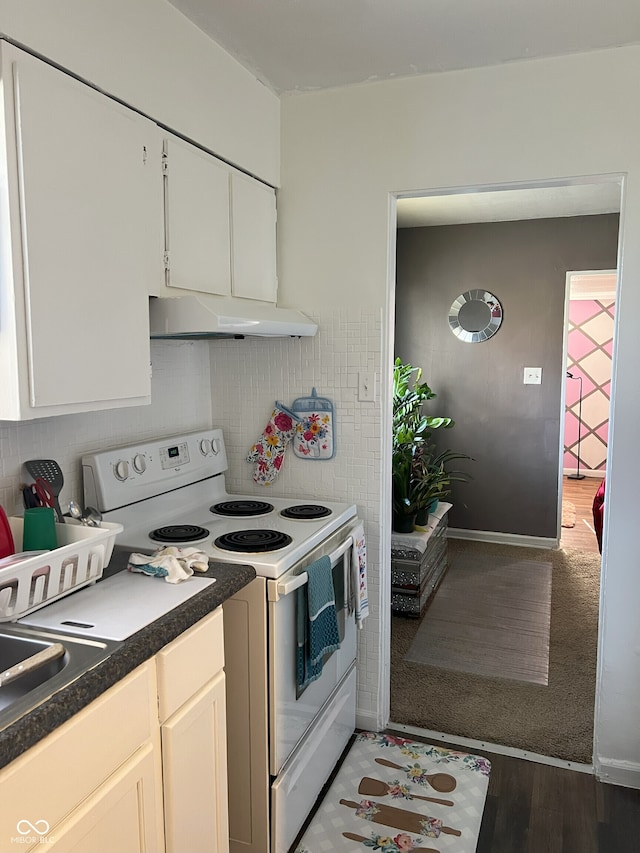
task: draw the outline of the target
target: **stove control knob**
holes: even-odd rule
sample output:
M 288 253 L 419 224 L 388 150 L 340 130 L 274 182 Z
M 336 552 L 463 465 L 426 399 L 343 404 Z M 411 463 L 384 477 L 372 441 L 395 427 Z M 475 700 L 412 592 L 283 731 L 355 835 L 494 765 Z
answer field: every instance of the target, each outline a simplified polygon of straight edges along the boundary
M 115 478 L 122 482 L 128 478 L 129 474 L 129 464 L 126 460 L 121 460 L 116 463 L 114 470 Z
M 143 474 L 146 469 L 146 458 L 144 454 L 138 453 L 140 454 L 136 454 L 132 461 L 134 471 L 138 474 Z
M 214 456 L 218 454 L 220 451 L 220 439 L 216 438 L 215 438 L 211 440 L 211 450 Z
M 211 441 L 207 439 L 202 439 L 199 444 L 200 451 L 203 456 L 207 456 L 211 454 L 212 447 L 211 445 Z

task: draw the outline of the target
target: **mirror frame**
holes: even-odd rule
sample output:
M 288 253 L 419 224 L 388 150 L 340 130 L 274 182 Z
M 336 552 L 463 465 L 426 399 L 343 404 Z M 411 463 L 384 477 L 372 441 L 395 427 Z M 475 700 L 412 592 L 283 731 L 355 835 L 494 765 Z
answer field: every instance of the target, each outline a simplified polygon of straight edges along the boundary
M 502 323 L 503 311 L 500 301 L 490 292 L 482 289 L 473 289 L 463 293 L 453 302 L 449 311 L 448 320 L 451 331 L 462 341 L 468 343 L 479 343 L 487 340 L 496 334 Z M 470 302 L 483 302 L 489 310 L 489 321 L 485 327 L 479 330 L 467 330 L 461 324 L 459 318 L 461 309 Z

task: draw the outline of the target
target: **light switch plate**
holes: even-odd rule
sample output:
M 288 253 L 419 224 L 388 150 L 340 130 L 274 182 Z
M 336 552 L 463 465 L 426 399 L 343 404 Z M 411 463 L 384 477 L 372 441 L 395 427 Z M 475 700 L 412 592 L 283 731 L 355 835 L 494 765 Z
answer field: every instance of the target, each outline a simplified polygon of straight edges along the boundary
M 376 372 L 368 372 L 360 372 L 358 378 L 358 400 L 364 402 L 375 402 L 376 398 Z
M 542 380 L 542 368 L 538 367 L 524 367 L 524 378 L 523 380 L 524 384 L 541 384 Z

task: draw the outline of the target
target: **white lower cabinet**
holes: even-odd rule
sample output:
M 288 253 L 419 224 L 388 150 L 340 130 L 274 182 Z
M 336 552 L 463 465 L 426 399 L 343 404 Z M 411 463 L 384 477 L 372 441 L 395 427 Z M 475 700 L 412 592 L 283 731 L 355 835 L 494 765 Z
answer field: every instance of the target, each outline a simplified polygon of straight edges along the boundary
M 225 693 L 224 674 L 222 672 L 162 725 L 162 749 L 164 780 L 166 853 L 226 853 L 229 849 L 227 806 L 225 719 Z
M 90 798 L 56 829 L 46 849 L 58 853 L 113 853 L 118 850 L 124 853 L 147 853 L 161 849 L 162 838 L 156 827 L 158 810 L 156 768 L 152 746 L 148 744 L 139 750 L 101 786 Z
M 51 849 L 64 852 L 75 850 L 85 853 L 129 853 L 164 850 L 163 804 L 160 744 L 157 715 L 157 694 L 154 662 L 147 661 L 35 746 L 0 771 L 0 850 Z
M 225 694 L 222 609 L 218 608 L 21 756 L 0 771 L 0 851 L 46 849 L 64 853 L 182 853 L 228 853 L 228 823 Z
M 164 815 L 167 853 L 229 853 L 227 786 L 227 767 L 223 619 L 222 608 L 203 619 L 158 653 L 157 657 L 164 788 Z

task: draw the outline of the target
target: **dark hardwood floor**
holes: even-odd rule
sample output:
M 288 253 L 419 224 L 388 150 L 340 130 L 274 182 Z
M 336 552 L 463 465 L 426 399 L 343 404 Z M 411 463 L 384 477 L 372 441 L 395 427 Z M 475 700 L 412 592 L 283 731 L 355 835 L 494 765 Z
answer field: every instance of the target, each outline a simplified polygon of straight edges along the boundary
M 500 755 L 488 754 L 492 767 L 478 845 L 476 853 L 638 853 L 640 834 L 640 791 L 598 782 L 593 775 Z
M 483 755 L 491 761 L 491 773 L 476 853 L 637 853 L 640 848 L 640 791 L 599 782 L 590 774 L 480 750 L 476 750 L 438 741 L 438 745 Z M 428 742 L 428 738 L 411 735 L 411 739 Z M 407 737 L 404 733 L 388 729 L 389 733 Z

